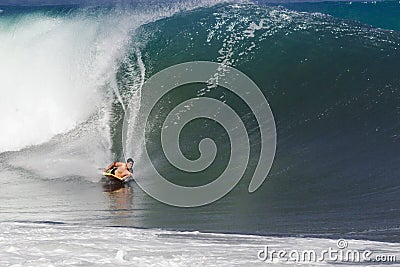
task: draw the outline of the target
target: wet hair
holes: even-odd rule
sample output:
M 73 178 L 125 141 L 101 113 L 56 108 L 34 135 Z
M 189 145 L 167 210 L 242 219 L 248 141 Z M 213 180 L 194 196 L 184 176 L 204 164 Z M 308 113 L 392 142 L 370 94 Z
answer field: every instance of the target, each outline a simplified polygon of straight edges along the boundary
M 127 161 L 127 163 L 131 163 L 130 162 L 133 164 L 134 162 L 132 158 L 128 158 Z

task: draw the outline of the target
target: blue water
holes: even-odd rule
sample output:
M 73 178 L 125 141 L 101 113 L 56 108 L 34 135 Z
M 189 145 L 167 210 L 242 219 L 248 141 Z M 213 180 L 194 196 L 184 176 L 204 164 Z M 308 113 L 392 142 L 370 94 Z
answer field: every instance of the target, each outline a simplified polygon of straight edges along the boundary
M 335 2 L 329 2 L 287 3 L 282 4 L 283 6 L 297 11 L 308 12 L 317 12 L 330 15 L 339 18 L 351 21 L 356 21 L 373 27 L 399 31 L 400 29 L 400 23 L 399 19 L 400 13 L 400 3 L 397 1 L 357 1 L 353 2 L 351 1 Z
M 98 227 L 109 226 L 230 233 L 301 238 L 312 237 L 361 239 L 399 243 L 400 239 L 400 183 L 398 178 L 400 174 L 400 41 L 399 6 L 398 2 L 358 3 L 298 3 L 279 6 L 262 3 L 217 4 L 203 1 L 157 5 L 137 2 L 131 5 L 26 7 L 2 6 L 0 17 L 0 74 L 2 98 L 0 123 L 7 126 L 2 133 L 0 161 L 1 170 L 0 204 L 1 222 L 11 223 L 50 222 Z M 271 171 L 261 188 L 251 195 L 246 191 L 260 152 L 260 132 L 249 108 L 235 96 L 222 88 L 204 94 L 210 97 L 226 100 L 241 117 L 250 134 L 251 150 L 250 163 L 240 183 L 227 196 L 209 205 L 191 209 L 177 208 L 160 203 L 148 196 L 133 182 L 130 187 L 113 192 L 102 192 L 99 168 L 122 158 L 121 132 L 125 106 L 131 102 L 139 106 L 142 80 L 172 65 L 193 60 L 223 62 L 244 72 L 259 86 L 271 106 L 277 127 L 277 151 Z M 171 181 L 185 185 L 198 185 L 212 181 L 223 171 L 229 156 L 229 141 L 222 127 L 207 120 L 198 120 L 183 129 L 181 142 L 183 153 L 190 158 L 198 157 L 197 143 L 205 137 L 214 138 L 220 151 L 210 168 L 191 177 L 170 165 L 160 150 L 160 128 L 167 113 L 179 102 L 203 92 L 201 86 L 191 85 L 170 95 L 156 107 L 161 109 L 151 126 L 148 144 L 157 167 Z M 147 172 L 136 168 L 137 179 L 146 179 Z M 138 151 L 127 151 L 134 156 Z M 140 163 L 140 154 L 134 159 Z

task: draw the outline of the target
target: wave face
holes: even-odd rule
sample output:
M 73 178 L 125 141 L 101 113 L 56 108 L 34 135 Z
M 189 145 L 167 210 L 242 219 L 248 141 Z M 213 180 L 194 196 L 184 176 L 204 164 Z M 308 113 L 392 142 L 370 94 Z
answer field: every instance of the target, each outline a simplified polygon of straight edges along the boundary
M 126 106 L 132 104 L 135 110 L 129 116 L 129 155 L 137 160 L 136 176 L 146 180 L 146 166 L 140 166 L 140 148 L 144 140 L 137 139 L 134 127 L 142 102 L 140 89 L 144 79 L 171 65 L 194 60 L 205 60 L 224 63 L 246 73 L 261 88 L 271 107 L 276 121 L 278 138 L 276 158 L 267 180 L 255 194 L 247 194 L 247 188 L 259 156 L 260 134 L 257 124 L 248 107 L 239 99 L 224 89 L 206 90 L 200 85 L 191 85 L 169 95 L 156 106 L 151 120 L 147 145 L 157 168 L 170 180 L 183 185 L 199 185 L 207 183 L 218 177 L 226 165 L 230 146 L 225 131 L 218 124 L 208 120 L 197 120 L 183 129 L 180 142 L 183 154 L 192 159 L 199 157 L 198 142 L 207 137 L 214 139 L 218 147 L 218 156 L 210 168 L 192 176 L 174 168 L 160 151 L 160 127 L 168 113 L 179 103 L 191 97 L 207 96 L 223 100 L 235 109 L 244 122 L 250 135 L 251 149 L 250 163 L 239 186 L 225 198 L 196 212 L 179 210 L 149 202 L 146 218 L 140 226 L 287 235 L 297 234 L 344 236 L 392 241 L 398 241 L 399 202 L 400 148 L 400 77 L 399 73 L 400 32 L 382 30 L 351 21 L 345 21 L 318 13 L 302 13 L 279 7 L 269 7 L 252 4 L 218 4 L 198 2 L 191 4 L 163 7 L 153 10 L 141 10 L 130 8 L 68 8 L 5 10 L 0 17 L 0 51 L 1 55 L 0 70 L 1 90 L 10 98 L 1 105 L 2 124 L 8 127 L 2 132 L 1 151 L 20 150 L 15 153 L 2 153 L 2 164 L 10 169 L 16 167 L 33 172 L 46 179 L 71 175 L 79 175 L 96 179 L 93 172 L 81 173 L 78 166 L 96 168 L 115 158 L 122 158 L 121 130 Z M 50 171 L 43 167 L 49 164 L 58 164 L 57 171 Z M 165 213 L 171 214 L 174 219 L 160 218 Z M 226 223 L 226 217 L 217 214 L 228 214 L 232 220 Z
M 335 17 L 349 20 L 358 21 L 365 24 L 385 29 L 400 31 L 400 21 L 397 19 L 400 15 L 400 3 L 397 1 L 364 1 L 348 2 L 342 1 L 340 2 L 326 1 L 324 2 L 292 3 L 284 3 L 283 5 L 288 8 L 304 12 L 317 12 L 331 15 Z M 386 14 L 383 17 L 382 14 Z
M 182 132 L 180 143 L 184 154 L 193 159 L 199 157 L 199 152 L 194 148 L 202 138 L 210 137 L 217 142 L 220 155 L 213 164 L 214 169 L 205 171 L 193 177 L 172 167 L 160 150 L 160 130 L 164 118 L 173 107 L 187 97 L 206 96 L 224 100 L 236 110 L 246 124 L 252 143 L 251 163 L 237 192 L 232 193 L 232 197 L 237 197 L 244 203 L 257 203 L 254 207 L 238 208 L 247 216 L 240 217 L 241 225 L 250 225 L 248 231 L 277 232 L 288 230 L 297 231 L 296 227 L 304 228 L 305 221 L 310 221 L 308 226 L 315 232 L 328 232 L 334 229 L 365 229 L 369 227 L 378 231 L 397 231 L 396 222 L 400 218 L 392 213 L 399 202 L 399 181 L 400 115 L 398 102 L 400 95 L 399 61 L 400 57 L 400 32 L 381 30 L 350 21 L 344 21 L 318 13 L 301 13 L 278 7 L 265 7 L 245 4 L 221 6 L 211 10 L 205 9 L 146 25 L 142 31 L 152 35 L 142 52 L 148 76 L 173 64 L 195 60 L 206 60 L 222 62 L 235 67 L 244 72 L 258 84 L 269 101 L 276 120 L 278 137 L 276 157 L 267 182 L 260 191 L 251 196 L 245 193 L 258 159 L 260 139 L 256 123 L 245 105 L 226 90 L 206 90 L 192 86 L 171 95 L 159 107 L 158 118 L 152 121 L 151 138 L 148 147 L 159 170 L 170 180 L 183 185 L 202 185 L 214 179 L 223 171 L 229 157 L 229 140 L 221 127 L 211 122 L 195 122 Z M 276 224 L 285 218 L 290 222 L 282 228 Z M 146 176 L 144 169 L 143 165 L 138 171 L 140 175 Z M 364 226 L 359 226 L 361 218 L 367 221 Z M 185 25 L 182 30 L 176 31 L 179 25 Z M 258 223 L 263 225 L 262 229 L 256 228 Z M 302 221 L 299 226 L 294 220 Z

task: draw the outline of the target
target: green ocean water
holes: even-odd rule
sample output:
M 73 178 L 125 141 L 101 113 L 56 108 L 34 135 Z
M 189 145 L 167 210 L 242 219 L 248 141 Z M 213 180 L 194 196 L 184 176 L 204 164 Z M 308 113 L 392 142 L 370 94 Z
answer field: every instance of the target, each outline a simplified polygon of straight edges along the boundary
M 330 2 L 286 3 L 281 5 L 287 8 L 303 12 L 317 12 L 330 15 L 339 18 L 351 21 L 356 21 L 374 27 L 390 30 L 400 31 L 400 25 L 399 19 L 400 13 L 400 3 L 397 1 L 344 1 L 342 2 Z
M 19 120 L 2 122 L 19 131 L 7 133 L 8 141 L 2 144 L 1 164 L 6 173 L 0 177 L 5 184 L 11 174 L 19 176 L 18 183 L 1 188 L 6 205 L 0 207 L 7 220 L 44 220 L 105 225 L 288 236 L 344 237 L 399 242 L 399 210 L 400 86 L 400 38 L 397 1 L 373 4 L 351 3 L 299 3 L 280 6 L 246 3 L 229 3 L 165 9 L 161 8 L 61 6 L 55 7 L 1 7 L 0 22 L 0 50 L 4 59 L 0 65 L 3 92 L 12 92 L 22 105 L 4 104 L 9 116 Z M 235 95 L 223 88 L 208 90 L 201 84 L 182 86 L 167 96 L 154 107 L 145 142 L 155 166 L 169 180 L 181 185 L 198 186 L 214 180 L 223 172 L 230 155 L 230 145 L 225 130 L 218 123 L 205 119 L 195 120 L 182 129 L 180 143 L 182 153 L 191 160 L 199 157 L 198 143 L 205 138 L 213 138 L 218 148 L 217 159 L 205 170 L 193 175 L 173 167 L 162 152 L 160 137 L 163 120 L 177 104 L 189 98 L 205 96 L 220 99 L 233 108 L 245 124 L 250 140 L 250 162 L 240 183 L 225 197 L 215 203 L 195 209 L 174 208 L 155 201 L 133 184 L 133 193 L 120 192 L 103 197 L 97 182 L 99 178 L 96 170 L 112 161 L 123 160 L 121 135 L 126 105 L 137 106 L 137 116 L 146 100 L 141 98 L 141 85 L 144 80 L 172 65 L 195 60 L 222 62 L 245 73 L 258 85 L 271 106 L 277 127 L 277 151 L 271 171 L 261 188 L 251 195 L 247 189 L 259 157 L 261 140 L 258 124 L 250 109 Z M 133 133 L 127 137 L 134 147 L 125 152 L 136 160 L 135 178 L 143 180 L 147 177 L 145 166 L 140 167 L 141 155 L 138 149 L 144 141 L 136 138 L 134 123 L 128 124 Z M 42 110 L 29 109 L 32 99 L 48 108 Z M 10 199 L 11 192 L 20 190 L 23 196 Z

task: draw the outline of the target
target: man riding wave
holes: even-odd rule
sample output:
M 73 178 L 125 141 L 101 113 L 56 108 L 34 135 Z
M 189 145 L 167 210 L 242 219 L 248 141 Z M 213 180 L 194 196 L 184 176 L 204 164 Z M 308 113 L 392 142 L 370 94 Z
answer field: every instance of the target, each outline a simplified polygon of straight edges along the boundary
M 132 169 L 134 162 L 132 158 L 128 158 L 126 163 L 122 162 L 115 162 L 111 164 L 105 169 L 102 171 L 110 173 L 118 177 L 123 180 L 125 180 L 132 176 L 133 175 L 132 170 Z

